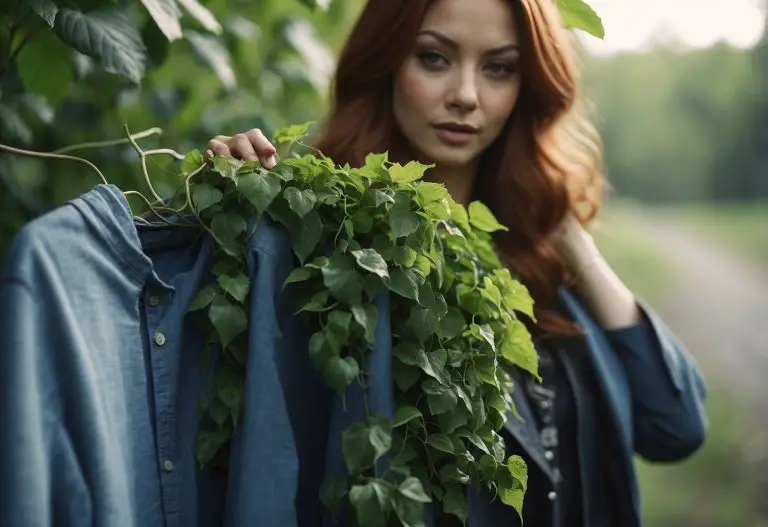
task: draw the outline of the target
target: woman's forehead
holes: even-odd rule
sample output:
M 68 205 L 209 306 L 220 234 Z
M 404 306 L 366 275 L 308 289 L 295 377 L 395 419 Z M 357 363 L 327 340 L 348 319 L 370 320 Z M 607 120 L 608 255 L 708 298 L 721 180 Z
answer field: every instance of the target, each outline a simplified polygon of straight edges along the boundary
M 420 30 L 427 30 L 439 33 L 449 38 L 462 46 L 490 49 L 505 45 L 518 43 L 518 33 L 514 18 L 514 13 L 509 0 L 436 0 L 430 4 L 425 14 Z

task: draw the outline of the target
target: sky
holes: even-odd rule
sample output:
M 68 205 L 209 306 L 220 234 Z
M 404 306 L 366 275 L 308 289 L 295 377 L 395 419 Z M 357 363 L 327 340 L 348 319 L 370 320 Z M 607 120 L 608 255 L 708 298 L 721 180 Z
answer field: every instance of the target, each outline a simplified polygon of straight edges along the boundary
M 705 47 L 720 41 L 725 41 L 739 47 L 750 47 L 756 43 L 762 33 L 765 21 L 765 14 L 761 7 L 766 0 L 586 0 L 602 18 L 607 35 L 603 41 L 587 35 L 583 39 L 587 47 L 592 53 L 602 55 L 628 50 L 639 51 L 647 48 L 656 40 L 672 40 L 686 47 Z

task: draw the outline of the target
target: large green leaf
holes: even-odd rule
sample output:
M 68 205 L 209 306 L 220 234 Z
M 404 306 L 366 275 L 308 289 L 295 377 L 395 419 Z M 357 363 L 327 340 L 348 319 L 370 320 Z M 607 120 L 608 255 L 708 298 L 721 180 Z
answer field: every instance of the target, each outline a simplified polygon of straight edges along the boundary
M 81 53 L 98 59 L 106 71 L 124 76 L 138 84 L 143 76 L 147 57 L 146 48 L 142 42 L 138 31 L 127 17 L 117 10 L 106 8 L 86 13 L 64 8 L 58 13 L 54 30 L 61 39 Z
M 26 4 L 52 28 L 55 24 L 55 19 L 58 12 L 58 7 L 52 0 L 26 0 Z
M 237 85 L 237 79 L 231 64 L 231 60 L 229 52 L 225 46 L 215 36 L 202 34 L 194 31 L 187 31 L 186 37 L 195 56 L 215 73 L 226 89 L 233 90 Z
M 177 0 L 178 4 L 182 6 L 203 28 L 215 34 L 220 34 L 223 29 L 215 17 L 208 8 L 203 5 L 196 0 Z
M 560 11 L 565 26 L 570 29 L 580 29 L 598 38 L 602 39 L 606 36 L 602 21 L 595 11 L 586 3 L 582 0 L 557 0 L 557 5 Z
M 169 41 L 173 41 L 182 37 L 182 29 L 179 21 L 180 17 L 180 13 L 175 0 L 140 0 L 145 7 L 156 24 Z
M 58 39 L 49 32 L 45 31 L 35 39 L 28 43 L 22 50 L 17 59 L 17 68 L 25 89 L 29 92 L 45 96 L 48 103 L 55 108 L 71 88 L 74 74 L 74 65 L 70 57 L 69 49 Z

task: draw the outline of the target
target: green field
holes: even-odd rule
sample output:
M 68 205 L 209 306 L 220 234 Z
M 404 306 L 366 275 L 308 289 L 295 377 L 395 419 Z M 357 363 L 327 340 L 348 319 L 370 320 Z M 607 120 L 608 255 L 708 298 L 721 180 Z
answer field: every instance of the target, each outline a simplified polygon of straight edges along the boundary
M 767 463 L 763 451 L 768 439 L 759 415 L 751 409 L 738 405 L 722 394 L 710 378 L 710 395 L 707 406 L 710 428 L 706 443 L 701 450 L 685 462 L 668 465 L 651 465 L 641 460 L 637 463 L 642 494 L 644 523 L 647 527 L 768 527 L 768 521 L 759 519 L 759 506 L 767 482 L 759 480 L 758 471 L 768 473 Z M 620 202 L 610 205 L 592 232 L 606 258 L 629 287 L 652 304 L 663 302 L 664 294 L 674 294 L 675 275 L 679 272 L 672 264 L 671 256 L 660 252 L 636 223 L 648 214 L 663 213 L 696 236 L 700 236 L 728 250 L 734 250 L 757 262 L 768 263 L 768 204 L 754 205 L 664 207 L 661 211 Z
M 768 201 L 759 201 L 754 203 L 702 204 L 688 204 L 659 207 L 659 210 L 685 228 L 710 240 L 724 248 L 735 250 L 768 269 Z

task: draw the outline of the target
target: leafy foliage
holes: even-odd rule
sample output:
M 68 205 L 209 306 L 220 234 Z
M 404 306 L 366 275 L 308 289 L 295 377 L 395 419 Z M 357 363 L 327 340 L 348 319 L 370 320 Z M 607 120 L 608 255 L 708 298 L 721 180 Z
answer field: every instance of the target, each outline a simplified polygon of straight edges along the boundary
M 223 366 L 218 373 L 216 390 L 205 407 L 218 429 L 201 433 L 197 455 L 201 463 L 209 462 L 232 435 L 241 411 L 249 284 L 243 271 L 246 246 L 255 221 L 266 214 L 289 231 L 298 264 L 285 283 L 299 283 L 297 311 L 311 330 L 309 358 L 331 388 L 342 398 L 352 383 L 366 384 L 365 358 L 374 343 L 378 319 L 373 302 L 384 291 L 390 295 L 395 381 L 398 388 L 396 419 L 371 414 L 342 433 L 342 452 L 348 469 L 345 478 L 326 480 L 321 497 L 332 510 L 347 496 L 361 525 L 386 525 L 390 520 L 413 526 L 421 523 L 424 503 L 441 502 L 443 513 L 465 520 L 468 512 L 463 486 L 483 484 L 520 513 L 527 479 L 525 463 L 517 456 L 507 457 L 500 431 L 508 412 L 515 413 L 510 394 L 511 381 L 504 367 L 519 367 L 537 377 L 537 358 L 529 335 L 517 313 L 533 317 L 533 302 L 525 288 L 500 264 L 489 234 L 503 228 L 484 205 L 475 201 L 467 209 L 454 201 L 442 185 L 421 181 L 427 165 L 389 163 L 386 154 L 370 154 L 363 167 L 338 166 L 321 154 L 289 155 L 272 170 L 228 157 L 211 156 L 208 166 L 195 150 L 182 163 L 191 172 L 186 181 L 196 217 L 215 240 L 214 281 L 199 292 L 191 309 L 207 309 L 213 344 L 221 345 Z M 299 145 L 306 126 L 278 130 L 275 142 Z

